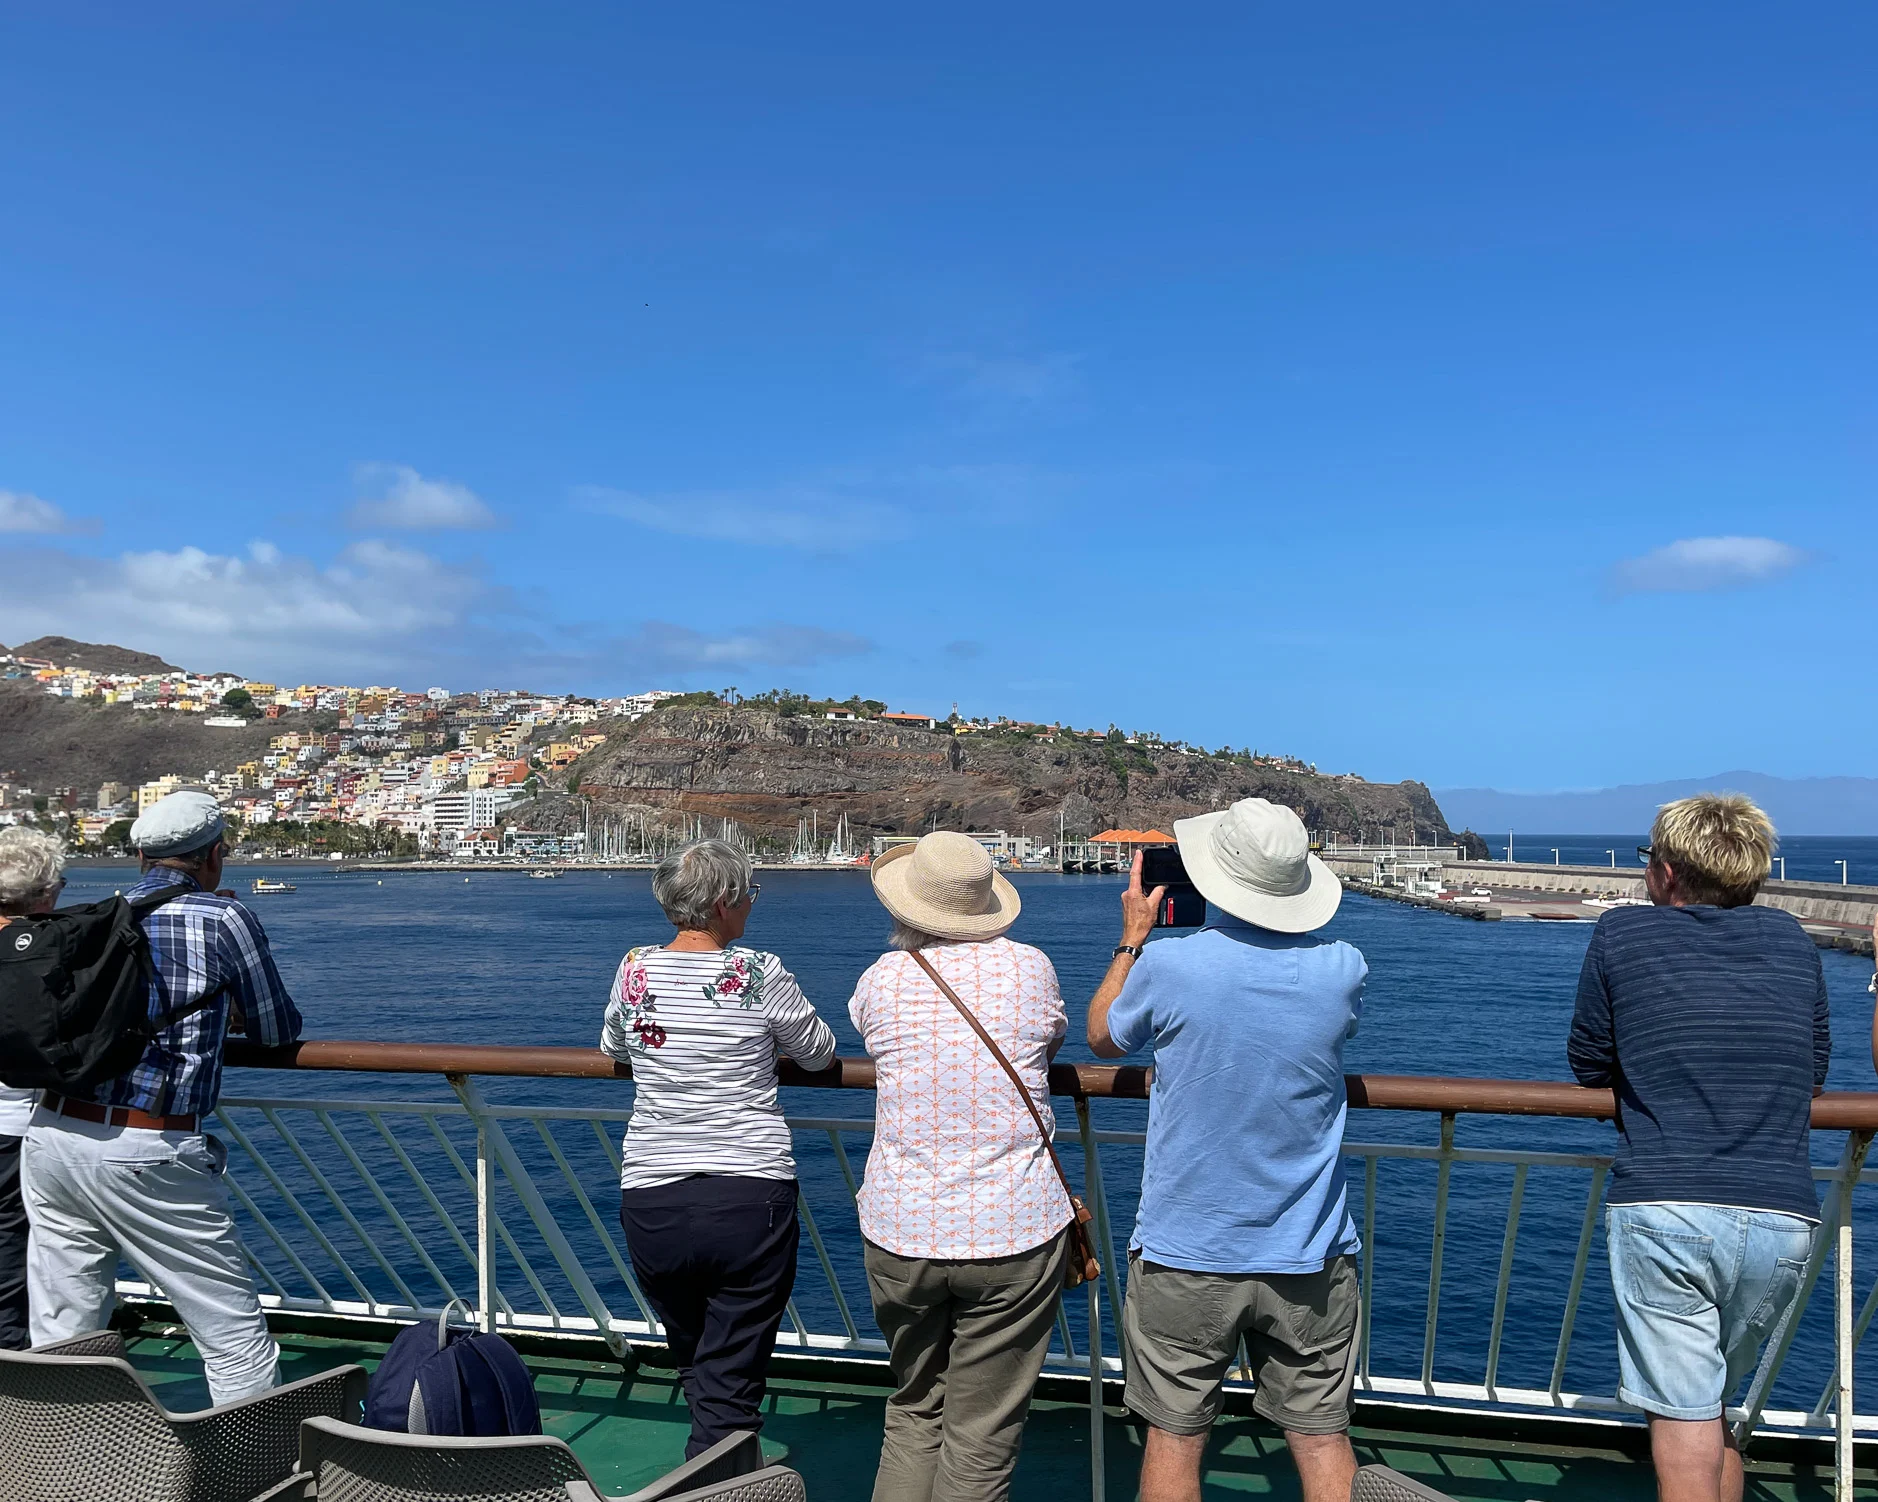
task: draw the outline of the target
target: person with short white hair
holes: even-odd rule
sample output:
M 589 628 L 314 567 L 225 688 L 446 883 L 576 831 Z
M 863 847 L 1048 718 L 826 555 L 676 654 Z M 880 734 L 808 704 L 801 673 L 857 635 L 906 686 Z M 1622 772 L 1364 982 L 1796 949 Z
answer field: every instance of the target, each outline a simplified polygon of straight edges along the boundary
M 1208 923 L 1195 934 L 1148 943 L 1164 889 L 1142 892 L 1140 855 L 1123 898 L 1123 935 L 1090 1008 L 1086 1035 L 1096 1055 L 1115 1058 L 1153 1044 L 1155 1075 L 1141 1193 L 1121 1321 L 1127 1372 L 1124 1402 L 1148 1424 L 1140 1481 L 1141 1502 L 1199 1502 L 1206 1437 L 1221 1408 L 1222 1382 L 1242 1340 L 1255 1373 L 1254 1411 L 1283 1430 L 1307 1502 L 1348 1502 L 1357 1467 L 1348 1434 L 1357 1347 L 1359 1238 L 1347 1206 L 1341 1148 L 1347 1105 L 1342 1049 L 1357 1027 L 1368 966 L 1357 948 L 1318 932 L 1338 911 L 1342 885 L 1309 848 L 1308 832 L 1293 809 L 1247 798 L 1220 812 L 1179 820 L 1173 826 L 1184 871 L 1208 904 Z
M 125 897 L 163 900 L 141 919 L 153 962 L 148 1005 L 154 1036 L 131 1071 L 96 1088 L 86 1100 L 44 1092 L 28 1129 L 23 1154 L 24 1193 L 31 1222 L 28 1265 L 32 1342 L 45 1344 L 106 1327 L 115 1302 L 115 1268 L 120 1257 L 166 1293 L 202 1358 L 211 1400 L 218 1405 L 277 1386 L 279 1352 L 261 1310 L 223 1180 L 227 1151 L 202 1125 L 219 1098 L 226 1035 L 239 1030 L 264 1047 L 289 1043 L 300 1036 L 301 1018 L 278 973 L 262 925 L 232 892 L 217 891 L 226 851 L 223 812 L 206 792 L 182 789 L 154 803 L 133 825 L 129 839 L 140 854 L 144 877 Z
M 29 1343 L 27 1283 L 28 1220 L 21 1190 L 20 1174 L 22 1143 L 33 1114 L 35 1091 L 0 1085 L 0 1349 L 23 1350 Z M 14 919 L 52 911 L 65 884 L 62 872 L 65 857 L 62 845 L 54 837 L 23 825 L 0 829 L 0 930 Z
M 612 985 L 601 1034 L 601 1051 L 633 1066 L 634 1107 L 622 1148 L 620 1219 L 636 1277 L 664 1328 L 691 1415 L 688 1460 L 732 1433 L 760 1430 L 768 1364 L 795 1280 L 798 1246 L 797 1181 L 790 1134 L 778 1100 L 778 1061 L 820 1070 L 834 1059 L 836 1039 L 777 955 L 739 945 L 760 889 L 747 853 L 725 841 L 701 840 L 662 859 L 652 879 L 652 894 L 677 932 L 670 942 L 632 948 L 623 958 Z

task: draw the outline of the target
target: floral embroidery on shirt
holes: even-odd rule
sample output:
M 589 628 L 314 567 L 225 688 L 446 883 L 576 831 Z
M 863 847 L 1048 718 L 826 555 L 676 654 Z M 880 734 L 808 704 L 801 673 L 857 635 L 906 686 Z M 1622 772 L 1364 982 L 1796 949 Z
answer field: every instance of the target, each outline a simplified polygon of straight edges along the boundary
M 656 1020 L 656 999 L 650 990 L 647 972 L 639 961 L 642 950 L 633 950 L 628 956 L 619 982 L 619 998 L 625 1022 L 637 1037 L 637 1045 L 642 1051 L 663 1046 L 667 1038 L 666 1030 Z
M 747 1010 L 761 1002 L 764 985 L 764 972 L 754 952 L 736 949 L 725 949 L 723 966 L 714 982 L 701 988 L 705 997 L 720 1006 L 727 1000 L 734 1000 L 741 1009 Z

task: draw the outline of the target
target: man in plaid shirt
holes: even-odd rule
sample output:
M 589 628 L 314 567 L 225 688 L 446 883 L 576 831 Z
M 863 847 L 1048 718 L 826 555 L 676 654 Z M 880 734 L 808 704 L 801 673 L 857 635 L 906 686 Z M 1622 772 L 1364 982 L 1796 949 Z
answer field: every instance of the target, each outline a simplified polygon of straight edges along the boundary
M 208 794 L 186 790 L 163 798 L 138 819 L 131 832 L 145 872 L 130 898 L 174 888 L 179 894 L 143 919 L 155 962 L 149 1004 L 153 1023 L 172 1015 L 130 1072 L 98 1088 L 89 1102 L 46 1093 L 27 1133 L 22 1174 L 31 1225 L 28 1272 L 32 1340 L 37 1345 L 102 1328 L 109 1322 L 119 1256 L 169 1297 L 203 1358 L 212 1401 L 219 1404 L 268 1389 L 278 1382 L 278 1350 L 262 1315 L 222 1179 L 227 1154 L 219 1140 L 202 1132 L 202 1120 L 217 1105 L 226 1033 L 241 1032 L 265 1046 L 296 1040 L 302 1020 L 279 976 L 260 923 L 231 893 L 217 892 L 225 851 L 222 812 Z

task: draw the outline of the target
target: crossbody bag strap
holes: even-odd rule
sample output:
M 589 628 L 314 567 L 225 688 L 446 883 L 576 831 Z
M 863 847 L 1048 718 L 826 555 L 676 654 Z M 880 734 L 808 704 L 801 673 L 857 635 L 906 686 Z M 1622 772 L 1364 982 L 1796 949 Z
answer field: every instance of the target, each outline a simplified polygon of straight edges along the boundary
M 913 950 L 911 956 L 968 1024 L 1012 1082 L 1034 1122 L 1057 1175 L 1074 1209 L 1079 1201 L 1054 1146 L 1051 1133 L 1047 1128 L 1020 1074 L 990 1034 L 922 952 Z

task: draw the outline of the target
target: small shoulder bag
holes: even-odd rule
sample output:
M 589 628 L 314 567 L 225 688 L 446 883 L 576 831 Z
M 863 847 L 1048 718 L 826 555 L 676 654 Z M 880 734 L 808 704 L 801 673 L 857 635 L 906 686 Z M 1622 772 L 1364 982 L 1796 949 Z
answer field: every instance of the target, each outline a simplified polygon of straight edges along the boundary
M 961 1015 L 1007 1075 L 1032 1118 L 1073 1211 L 1068 1228 L 1069 1250 L 1064 1279 L 1065 1287 L 1076 1287 L 1100 1277 L 1101 1270 L 1088 1229 L 1093 1214 L 1073 1189 L 1042 1118 L 1019 1073 L 989 1033 L 922 952 L 915 950 L 910 955 Z

